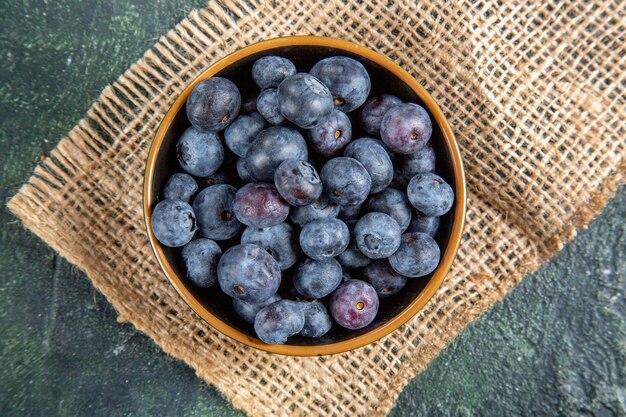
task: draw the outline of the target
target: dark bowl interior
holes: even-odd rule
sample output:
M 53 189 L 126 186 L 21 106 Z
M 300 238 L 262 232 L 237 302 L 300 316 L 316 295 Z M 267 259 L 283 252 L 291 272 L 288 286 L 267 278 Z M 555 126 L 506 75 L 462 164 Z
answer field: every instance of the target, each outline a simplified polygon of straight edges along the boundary
M 216 75 L 232 80 L 240 89 L 243 99 L 255 96 L 259 93 L 259 89 L 251 79 L 251 68 L 255 60 L 264 55 L 280 55 L 293 61 L 299 72 L 307 72 L 315 62 L 326 57 L 337 55 L 349 56 L 361 62 L 368 69 L 372 82 L 371 95 L 383 93 L 396 95 L 404 101 L 420 103 L 415 92 L 388 70 L 363 57 L 333 48 L 317 46 L 292 46 L 270 49 L 247 57 L 234 63 L 221 71 Z M 321 345 L 348 340 L 376 328 L 398 314 L 410 304 L 424 288 L 433 275 L 417 279 L 409 279 L 405 288 L 395 295 L 381 300 L 379 313 L 375 321 L 367 327 L 356 331 L 344 329 L 335 324 L 329 333 L 323 338 L 311 339 L 296 336 L 289 339 L 288 345 Z M 217 285 L 209 289 L 198 289 L 185 280 L 185 268 L 180 256 L 181 248 L 163 248 L 168 262 L 193 295 L 206 309 L 226 323 L 251 337 L 256 338 L 253 328 L 237 316 L 232 308 L 231 298 L 223 293 Z M 152 195 L 159 196 L 165 181 L 171 174 L 182 171 L 176 159 L 175 145 L 182 132 L 190 125 L 183 106 L 174 119 L 158 152 L 152 187 Z M 436 173 L 454 188 L 455 184 L 452 166 L 452 157 L 442 137 L 441 130 L 433 117 L 433 134 L 430 142 L 436 151 L 437 161 Z M 443 254 L 451 235 L 454 206 L 450 212 L 441 218 L 440 230 L 436 238 Z M 367 135 L 357 127 L 355 122 L 356 110 L 350 114 L 353 125 L 353 139 Z M 238 243 L 239 235 L 227 242 L 218 242 L 223 250 Z M 288 288 L 292 269 L 283 272 L 283 287 Z M 225 163 L 234 168 L 235 158 L 231 154 Z M 359 278 L 359 270 L 351 272 L 352 278 Z M 152 201 L 150 206 L 154 207 L 157 201 Z

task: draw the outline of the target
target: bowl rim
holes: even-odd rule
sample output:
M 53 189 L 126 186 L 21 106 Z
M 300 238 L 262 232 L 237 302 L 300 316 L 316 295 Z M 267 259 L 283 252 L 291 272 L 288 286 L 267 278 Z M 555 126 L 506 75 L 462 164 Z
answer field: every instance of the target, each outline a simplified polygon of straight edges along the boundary
M 320 356 L 341 353 L 359 348 L 385 337 L 403 325 L 425 307 L 428 302 L 439 288 L 448 272 L 459 248 L 465 221 L 466 205 L 466 183 L 461 155 L 452 130 L 440 108 L 429 94 L 416 79 L 389 58 L 364 46 L 340 39 L 328 37 L 302 35 L 274 38 L 258 42 L 239 49 L 216 61 L 189 83 L 168 110 L 160 124 L 150 147 L 146 163 L 143 188 L 143 202 L 144 220 L 150 244 L 161 269 L 177 292 L 196 314 L 216 330 L 246 345 L 269 352 L 293 356 Z M 267 344 L 236 329 L 211 313 L 194 297 L 168 263 L 162 247 L 153 234 L 150 225 L 152 210 L 150 203 L 154 198 L 152 190 L 158 152 L 174 118 L 185 104 L 187 98 L 193 88 L 201 81 L 208 78 L 241 59 L 256 53 L 287 46 L 313 46 L 328 47 L 356 54 L 379 65 L 392 73 L 413 90 L 431 114 L 440 128 L 446 147 L 450 153 L 454 176 L 455 194 L 455 208 L 449 240 L 439 264 L 426 286 L 401 312 L 376 328 L 350 339 L 323 345 L 311 345 Z

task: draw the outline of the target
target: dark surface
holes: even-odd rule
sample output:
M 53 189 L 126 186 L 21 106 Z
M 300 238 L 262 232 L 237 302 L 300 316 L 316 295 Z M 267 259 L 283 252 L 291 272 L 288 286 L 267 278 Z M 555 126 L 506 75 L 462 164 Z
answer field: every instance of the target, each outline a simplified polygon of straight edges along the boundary
M 402 395 L 391 416 L 578 415 L 618 416 L 626 414 L 624 375 L 626 329 L 624 325 L 626 273 L 626 192 L 623 187 L 608 209 L 553 260 L 523 282 L 518 289 L 473 324 L 419 376 L 412 381 Z M 117 324 L 115 311 L 80 272 L 55 255 L 43 242 L 22 228 L 3 206 L 0 212 L 0 268 L 0 416 L 140 416 L 173 415 L 198 416 L 241 416 L 214 389 L 201 382 L 187 366 L 166 356 L 152 341 L 127 324 Z M 204 1 L 119 1 L 104 2 L 69 0 L 53 2 L 12 0 L 0 4 L 0 21 L 3 31 L 0 40 L 0 195 L 4 203 L 27 180 L 36 164 L 81 117 L 103 87 L 111 82 L 193 7 L 203 6 Z

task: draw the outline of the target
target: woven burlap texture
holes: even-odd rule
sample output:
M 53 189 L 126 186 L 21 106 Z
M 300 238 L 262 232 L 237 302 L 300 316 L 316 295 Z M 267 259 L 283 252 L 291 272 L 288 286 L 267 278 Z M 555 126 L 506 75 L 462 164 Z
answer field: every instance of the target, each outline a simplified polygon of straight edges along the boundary
M 270 2 L 238 0 L 224 4 L 214 2 L 193 13 L 165 36 L 113 85 L 107 87 L 87 115 L 34 172 L 33 176 L 8 205 L 30 230 L 83 270 L 119 313 L 119 319 L 131 322 L 173 356 L 184 360 L 206 381 L 216 386 L 235 406 L 254 416 L 384 416 L 389 412 L 402 388 L 439 353 L 461 329 L 501 298 L 527 274 L 551 257 L 602 209 L 626 173 L 625 153 L 626 15 L 623 1 L 569 2 L 427 1 L 390 4 L 386 1 Z M 187 307 L 159 270 L 143 228 L 142 183 L 146 154 L 160 120 L 183 87 L 212 62 L 241 47 L 260 40 L 291 34 L 328 35 L 354 41 L 387 55 L 415 76 L 437 101 L 448 118 L 462 150 L 469 190 L 467 224 L 460 252 L 442 288 L 413 320 L 381 341 L 349 353 L 319 358 L 295 358 L 269 354 L 248 348 L 212 330 Z

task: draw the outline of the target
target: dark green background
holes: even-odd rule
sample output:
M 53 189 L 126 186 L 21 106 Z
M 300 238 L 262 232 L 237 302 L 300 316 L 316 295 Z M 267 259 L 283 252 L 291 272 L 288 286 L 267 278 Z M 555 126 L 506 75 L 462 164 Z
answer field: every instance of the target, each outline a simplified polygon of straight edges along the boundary
M 574 415 L 618 416 L 626 414 L 624 376 L 626 329 L 624 324 L 626 271 L 626 193 L 623 188 L 604 213 L 566 249 L 470 327 L 404 390 L 391 416 Z M 241 416 L 213 388 L 201 382 L 187 366 L 166 356 L 152 341 L 127 324 L 117 324 L 114 310 L 81 273 L 53 253 L 43 242 L 22 228 L 3 206 L 0 215 L 2 227 L 0 245 L 0 416 L 236 416 Z M 43 1 L 11 0 L 0 3 L 1 50 L 0 75 L 0 195 L 4 203 L 27 180 L 38 161 L 78 121 L 104 86 L 112 82 L 164 33 L 203 1 Z

